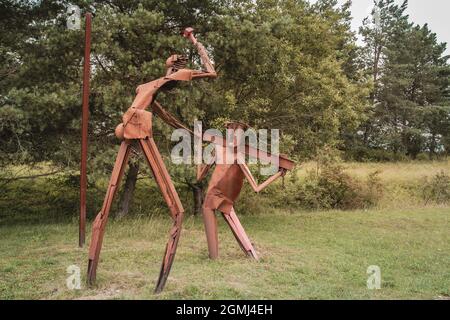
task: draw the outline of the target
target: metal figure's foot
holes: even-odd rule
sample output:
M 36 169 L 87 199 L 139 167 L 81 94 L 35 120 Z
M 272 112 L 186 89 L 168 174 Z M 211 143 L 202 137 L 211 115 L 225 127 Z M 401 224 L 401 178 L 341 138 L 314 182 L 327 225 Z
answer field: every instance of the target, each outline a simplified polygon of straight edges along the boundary
M 100 212 L 94 221 L 92 229 L 92 236 L 90 246 L 88 263 L 87 276 L 87 284 L 91 285 L 95 284 L 96 278 L 96 274 L 102 243 L 103 238 L 106 227 L 107 217 Z
M 258 261 L 258 257 L 256 251 L 253 246 L 245 231 L 240 222 L 233 208 L 229 214 L 223 214 L 224 217 L 231 229 L 242 250 L 246 253 L 246 255 Z
M 93 267 L 94 264 L 92 259 L 89 259 L 88 262 L 87 280 L 87 284 L 90 286 L 94 285 L 96 280 L 96 271 Z
M 163 196 L 169 208 L 174 224 L 170 231 L 169 238 L 167 245 L 155 291 L 155 293 L 159 293 L 163 290 L 171 269 L 174 259 L 179 239 L 181 232 L 183 215 L 184 211 L 180 200 L 159 152 L 153 138 L 149 138 L 144 140 L 139 140 L 142 150 L 147 161 L 150 166 L 156 181 Z
M 154 292 L 157 294 L 163 290 L 171 269 L 174 259 L 176 252 L 177 247 L 181 232 L 182 222 L 183 213 L 181 213 L 176 216 L 174 220 L 174 224 L 170 231 L 168 243 L 167 242 L 165 253 L 161 267 L 159 278 L 158 278 L 156 287 Z
M 202 212 L 205 228 L 207 242 L 209 254 L 210 259 L 218 259 L 218 241 L 217 220 L 213 209 L 203 208 Z

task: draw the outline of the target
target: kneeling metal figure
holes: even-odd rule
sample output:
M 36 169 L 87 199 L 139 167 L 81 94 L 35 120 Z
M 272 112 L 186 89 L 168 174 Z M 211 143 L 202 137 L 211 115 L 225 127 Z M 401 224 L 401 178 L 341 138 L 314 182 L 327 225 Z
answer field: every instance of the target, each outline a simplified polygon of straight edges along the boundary
M 178 81 L 188 81 L 200 78 L 216 78 L 216 73 L 213 66 L 203 45 L 194 37 L 192 28 L 186 28 L 183 35 L 196 46 L 205 70 L 196 70 L 186 69 L 187 60 L 184 56 L 174 55 L 168 58 L 166 63 L 167 71 L 165 76 L 145 84 L 138 86 L 136 96 L 131 106 L 123 116 L 123 121 L 116 129 L 116 136 L 123 140 L 116 159 L 103 205 L 93 224 L 92 236 L 90 245 L 87 277 L 89 285 L 96 281 L 96 272 L 108 217 L 113 199 L 117 191 L 127 163 L 132 146 L 134 142 L 139 145 L 151 169 L 162 194 L 169 208 L 173 222 L 161 267 L 160 273 L 155 290 L 156 294 L 162 291 L 168 277 L 175 255 L 180 235 L 184 210 L 180 200 L 152 136 L 152 113 L 145 110 L 151 105 L 156 112 L 161 112 L 162 108 L 155 100 L 158 90 L 170 87 Z

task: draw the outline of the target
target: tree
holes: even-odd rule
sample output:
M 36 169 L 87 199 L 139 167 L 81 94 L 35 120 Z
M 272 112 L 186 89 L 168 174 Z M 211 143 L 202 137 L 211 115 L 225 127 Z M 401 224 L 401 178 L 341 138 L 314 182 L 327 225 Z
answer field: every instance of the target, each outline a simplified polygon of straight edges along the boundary
M 0 119 L 2 124 L 0 128 L 2 165 L 6 165 L 12 162 L 31 163 L 50 160 L 55 165 L 69 170 L 78 168 L 80 116 L 81 69 L 83 52 L 83 30 L 67 30 L 65 14 L 69 1 L 44 1 L 24 3 L 19 1 L 10 1 L 5 4 L 5 12 L 14 17 L 13 21 L 5 21 L 2 37 L 16 34 L 24 36 L 3 43 L 11 45 L 5 49 L 16 61 L 14 72 L 4 72 L 7 76 L 2 87 L 1 98 Z M 118 143 L 113 134 L 115 127 L 121 119 L 121 115 L 131 102 L 136 86 L 164 74 L 165 59 L 175 52 L 193 53 L 187 48 L 187 42 L 179 36 L 178 30 L 195 22 L 207 26 L 205 19 L 214 15 L 216 1 L 198 1 L 193 0 L 171 5 L 158 1 L 137 1 L 115 0 L 111 1 L 93 1 L 89 7 L 84 1 L 70 1 L 83 9 L 95 12 L 93 28 L 92 63 L 93 67 L 90 112 L 90 167 L 94 166 L 96 172 L 107 173 L 112 169 L 114 153 L 110 146 Z M 188 91 L 178 90 L 177 101 L 171 107 L 183 121 L 190 122 L 198 112 L 193 103 L 186 105 L 187 97 L 196 94 L 196 89 L 192 86 Z M 155 126 L 155 135 L 167 135 L 169 130 L 156 121 Z M 126 190 L 134 189 L 136 175 L 127 175 L 132 181 L 128 181 Z M 9 66 L 9 61 L 2 61 L 2 70 Z M 166 101 L 164 95 L 160 95 L 159 100 Z M 27 18 L 20 20 L 20 14 Z M 124 195 L 123 199 L 131 199 Z
M 207 109 L 215 111 L 206 115 L 209 121 L 222 117 L 230 117 L 240 119 L 257 128 L 280 128 L 285 138 L 292 137 L 295 153 L 304 158 L 312 158 L 317 150 L 327 145 L 337 146 L 342 142 L 339 134 L 347 128 L 357 127 L 360 113 L 363 108 L 366 91 L 363 85 L 346 74 L 348 63 L 348 52 L 354 48 L 354 39 L 348 21 L 348 5 L 341 8 L 337 7 L 337 1 L 318 1 L 314 6 L 302 1 L 258 1 L 256 5 L 250 3 L 239 14 L 228 14 L 219 31 L 209 33 L 208 37 L 212 46 L 222 49 L 214 51 L 215 60 L 219 66 L 220 80 L 214 83 L 214 91 L 220 93 Z
M 355 63 L 355 39 L 349 25 L 349 3 L 339 8 L 336 0 L 321 0 L 311 6 L 308 1 L 276 0 L 247 1 L 243 0 L 190 0 L 173 2 L 125 0 L 93 1 L 89 3 L 81 1 L 70 1 L 85 10 L 95 11 L 91 60 L 93 64 L 90 113 L 90 166 L 99 175 L 111 172 L 115 151 L 110 147 L 118 142 L 114 135 L 114 129 L 133 99 L 136 86 L 160 76 L 164 71 L 164 60 L 173 53 L 185 53 L 193 62 L 193 67 L 199 67 L 199 60 L 195 51 L 178 33 L 185 27 L 191 25 L 214 58 L 219 77 L 216 81 L 203 81 L 190 85 L 182 84 L 169 93 L 161 93 L 157 100 L 184 123 L 189 124 L 195 119 L 203 120 L 204 128 L 218 126 L 226 120 L 239 119 L 257 128 L 281 128 L 284 143 L 281 151 L 291 150 L 301 158 L 310 158 L 319 150 L 327 146 L 339 147 L 343 141 L 343 133 L 352 131 L 358 126 L 367 93 L 366 86 Z M 56 2 L 45 1 L 31 1 L 25 6 L 19 6 L 17 0 L 7 3 L 8 10 L 25 11 L 27 18 L 22 24 L 5 25 L 5 32 L 21 31 L 16 45 L 11 41 L 7 51 L 13 53 L 17 68 L 13 75 L 9 75 L 1 92 L 0 123 L 1 149 L 5 164 L 13 160 L 28 163 L 48 161 L 66 170 L 78 170 L 79 147 L 81 74 L 83 42 L 83 30 L 73 31 L 66 29 L 65 12 L 69 2 L 65 0 Z M 167 156 L 172 145 L 169 139 L 171 130 L 159 120 L 154 121 L 154 134 L 161 150 Z M 193 168 L 176 168 L 172 166 L 169 170 L 177 184 L 193 185 Z M 138 177 L 135 171 L 127 175 L 126 184 L 132 190 Z M 124 194 L 123 199 L 132 199 Z
M 378 21 L 366 19 L 360 31 L 365 43 L 363 56 L 368 74 L 372 76 L 374 84 L 374 88 L 371 94 L 373 105 L 369 110 L 368 119 L 361 127 L 363 145 L 369 148 L 379 148 L 399 154 L 405 154 L 413 158 L 427 149 L 432 155 L 437 149 L 435 134 L 430 133 L 430 129 L 429 116 L 433 106 L 448 105 L 449 67 L 447 63 L 448 57 L 444 56 L 446 45 L 438 43 L 435 34 L 430 31 L 427 25 L 417 26 L 410 22 L 405 12 L 407 8 L 407 1 L 398 7 L 393 0 L 374 1 L 377 8 L 373 12 L 373 16 L 378 15 Z M 442 109 L 436 108 L 437 113 L 441 113 Z

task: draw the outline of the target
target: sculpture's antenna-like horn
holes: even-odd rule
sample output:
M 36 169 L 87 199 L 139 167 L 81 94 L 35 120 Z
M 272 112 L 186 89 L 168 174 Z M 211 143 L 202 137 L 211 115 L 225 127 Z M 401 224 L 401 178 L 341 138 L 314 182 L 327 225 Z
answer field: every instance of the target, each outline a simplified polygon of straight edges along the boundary
M 181 55 L 179 55 L 174 63 L 174 65 L 173 67 L 178 70 L 183 69 L 186 67 L 188 60 L 185 56 Z

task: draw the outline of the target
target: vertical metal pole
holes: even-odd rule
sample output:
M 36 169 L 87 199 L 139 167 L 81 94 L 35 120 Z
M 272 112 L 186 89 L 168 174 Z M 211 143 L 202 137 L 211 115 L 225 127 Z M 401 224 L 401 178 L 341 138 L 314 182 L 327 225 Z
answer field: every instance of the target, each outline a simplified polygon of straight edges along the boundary
M 86 204 L 87 182 L 87 161 L 88 139 L 88 129 L 89 107 L 89 98 L 90 62 L 91 40 L 91 22 L 92 18 L 91 13 L 87 13 L 85 17 L 86 18 L 85 33 L 85 52 L 84 59 L 83 82 L 82 112 L 82 130 L 81 153 L 80 180 L 80 208 L 79 231 L 79 246 L 83 248 L 85 241 L 86 217 Z

